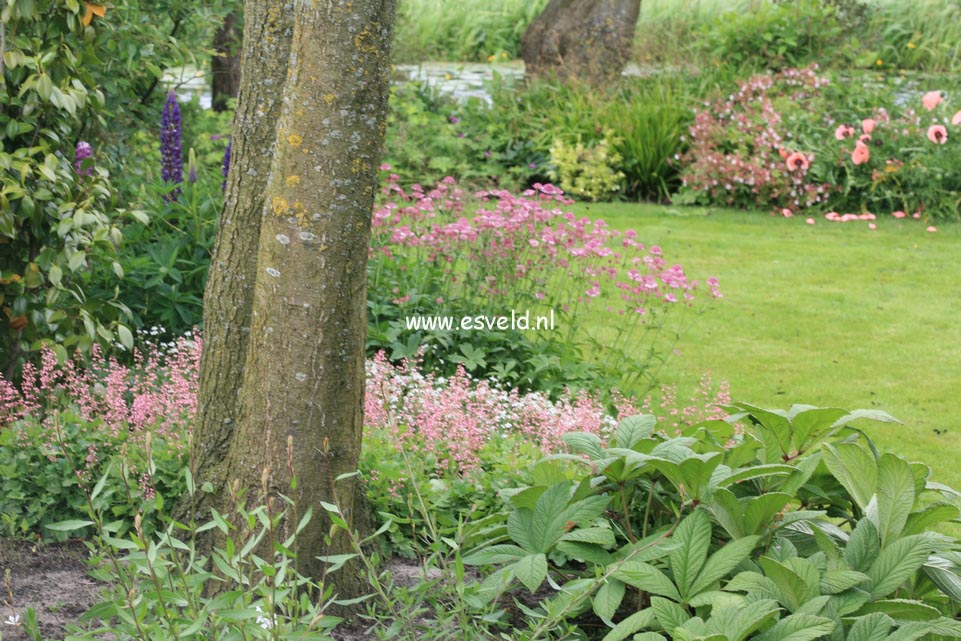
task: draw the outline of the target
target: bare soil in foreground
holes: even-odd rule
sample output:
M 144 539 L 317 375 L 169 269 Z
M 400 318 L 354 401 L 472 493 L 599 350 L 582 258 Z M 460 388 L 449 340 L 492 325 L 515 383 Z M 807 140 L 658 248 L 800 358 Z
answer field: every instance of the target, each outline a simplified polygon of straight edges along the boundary
M 38 543 L 0 538 L 0 641 L 34 641 L 24 630 L 23 622 L 29 608 L 35 611 L 43 641 L 60 641 L 68 634 L 68 624 L 79 624 L 81 615 L 99 600 L 100 591 L 105 586 L 88 575 L 89 551 L 84 542 L 79 540 L 56 543 Z M 396 558 L 388 567 L 396 586 L 410 586 L 420 580 L 423 570 L 414 562 Z M 339 641 L 365 641 L 376 637 L 366 631 L 369 623 L 359 622 L 354 625 L 339 626 L 332 636 Z

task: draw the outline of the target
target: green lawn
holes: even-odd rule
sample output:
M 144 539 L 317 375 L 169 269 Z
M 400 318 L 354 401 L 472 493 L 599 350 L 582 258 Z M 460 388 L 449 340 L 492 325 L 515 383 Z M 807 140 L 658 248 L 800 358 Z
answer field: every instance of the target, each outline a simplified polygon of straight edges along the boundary
M 617 229 L 635 228 L 644 242 L 661 246 L 668 261 L 680 262 L 692 277 L 718 276 L 724 295 L 705 315 L 686 314 L 690 324 L 677 347 L 681 354 L 670 359 L 660 378 L 692 391 L 699 377 L 708 370 L 715 380 L 729 380 L 734 399 L 782 409 L 794 403 L 885 410 L 902 421 L 903 425 L 864 424 L 880 445 L 933 466 L 937 479 L 961 489 L 961 467 L 954 462 L 961 454 L 961 275 L 958 265 L 961 247 L 961 225 L 941 225 L 936 233 L 925 232 L 926 224 L 883 219 L 874 232 L 863 222 L 840 224 L 820 220 L 813 226 L 798 218 L 788 220 L 755 213 L 614 203 L 576 206 L 576 212 L 603 219 Z

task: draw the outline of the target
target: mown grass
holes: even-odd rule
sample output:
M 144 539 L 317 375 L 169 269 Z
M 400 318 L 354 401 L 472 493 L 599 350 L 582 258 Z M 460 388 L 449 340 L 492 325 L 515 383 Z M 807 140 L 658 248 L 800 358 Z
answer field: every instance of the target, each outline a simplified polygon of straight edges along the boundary
M 702 315 L 684 310 L 673 321 L 686 329 L 659 378 L 692 392 L 701 375 L 709 371 L 714 379 L 730 381 L 733 399 L 783 409 L 794 403 L 884 410 L 903 421 L 903 425 L 865 424 L 865 429 L 880 445 L 932 466 L 939 481 L 961 488 L 961 470 L 953 463 L 961 452 L 961 318 L 961 289 L 957 264 L 961 225 L 941 226 L 936 233 L 925 232 L 926 224 L 882 219 L 874 232 L 864 223 L 831 224 L 823 220 L 812 226 L 799 219 L 772 218 L 768 214 L 613 203 L 576 206 L 579 213 L 602 218 L 617 229 L 635 228 L 644 242 L 661 245 L 667 258 L 682 264 L 693 277 L 718 276 L 725 296 Z M 601 325 L 611 321 L 600 313 L 584 322 Z

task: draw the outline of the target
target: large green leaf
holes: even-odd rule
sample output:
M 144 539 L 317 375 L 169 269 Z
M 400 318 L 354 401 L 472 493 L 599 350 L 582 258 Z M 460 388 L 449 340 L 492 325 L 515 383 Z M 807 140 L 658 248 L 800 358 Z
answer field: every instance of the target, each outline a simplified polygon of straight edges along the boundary
M 918 601 L 903 599 L 891 599 L 874 601 L 867 603 L 859 610 L 858 614 L 882 613 L 896 620 L 903 621 L 925 621 L 937 619 L 941 616 L 941 612 L 936 608 Z
M 793 614 L 779 621 L 772 627 L 760 635 L 756 637 L 757 641 L 812 641 L 817 638 L 831 633 L 835 626 L 835 622 L 823 617 L 807 614 Z
M 794 447 L 797 451 L 806 451 L 810 449 L 833 431 L 838 420 L 846 415 L 848 411 L 838 408 L 809 408 L 798 412 L 791 416 L 791 422 L 793 433 L 792 439 Z
M 957 519 L 961 516 L 961 510 L 955 505 L 943 502 L 939 502 L 926 507 L 910 514 L 904 527 L 902 534 L 906 535 L 919 534 L 929 530 L 934 526 L 941 523 Z
M 691 617 L 681 606 L 674 602 L 664 598 L 655 596 L 651 598 L 651 608 L 654 612 L 655 617 L 663 630 L 669 635 L 673 635 L 674 629 L 688 621 Z
M 782 603 L 792 612 L 796 611 L 808 600 L 818 595 L 818 585 L 816 581 L 813 586 L 793 568 L 783 563 L 769 557 L 760 557 L 759 562 L 764 571 L 766 576 L 773 580 L 777 586 L 782 596 Z
M 857 443 L 847 442 L 834 445 L 825 445 L 822 459 L 831 473 L 844 487 L 861 510 L 865 510 L 876 492 L 878 475 L 878 466 L 873 454 Z
M 718 550 L 707 560 L 687 594 L 682 593 L 685 599 L 689 598 L 704 590 L 708 589 L 716 582 L 731 572 L 743 561 L 749 557 L 760 538 L 755 535 L 751 535 L 734 541 L 730 541 Z
M 614 438 L 617 447 L 624 448 L 632 448 L 638 442 L 651 436 L 656 425 L 657 418 L 652 415 L 638 415 L 628 417 L 620 421 L 616 428 Z
M 915 478 L 909 463 L 902 458 L 890 453 L 885 453 L 881 456 L 878 466 L 877 502 L 878 506 L 878 522 L 882 548 L 901 536 L 904 527 L 915 502 Z
M 593 611 L 603 620 L 610 621 L 613 617 L 621 603 L 625 593 L 625 584 L 616 579 L 611 579 L 603 583 L 603 584 L 593 597 Z
M 536 502 L 529 525 L 530 552 L 547 552 L 551 545 L 565 533 L 565 520 L 561 519 L 570 499 L 571 493 L 570 483 L 565 481 L 554 485 L 547 489 Z
M 892 619 L 884 613 L 878 612 L 857 618 L 851 626 L 847 636 L 847 641 L 885 641 L 894 623 Z
M 631 615 L 619 623 L 604 637 L 603 641 L 623 641 L 628 637 L 652 625 L 655 619 L 654 612 L 650 607 L 639 611 Z
M 539 553 L 526 556 L 515 563 L 512 567 L 514 574 L 525 586 L 533 594 L 541 584 L 547 575 L 548 567 L 545 554 Z
M 507 544 L 500 544 L 487 547 L 471 553 L 463 557 L 463 563 L 470 565 L 491 565 L 517 561 L 519 559 L 527 555 L 527 552 L 519 546 Z
M 706 560 L 710 543 L 711 527 L 708 515 L 703 510 L 696 510 L 682 520 L 676 529 L 672 538 L 678 546 L 669 556 L 670 564 L 674 576 L 674 580 L 681 595 L 685 598 L 693 595 L 691 589 Z
M 851 569 L 865 572 L 873 565 L 880 551 L 880 543 L 877 529 L 870 519 L 862 518 L 855 527 L 844 550 L 844 560 Z
M 823 594 L 837 594 L 870 580 L 868 576 L 864 573 L 852 570 L 838 569 L 832 569 L 825 572 L 821 577 L 819 583 L 820 592 Z
M 882 550 L 867 573 L 871 580 L 869 590 L 873 599 L 882 598 L 890 594 L 918 571 L 927 559 L 932 550 L 930 540 L 925 535 L 914 535 L 894 541 L 886 548 Z
M 603 527 L 576 528 L 562 535 L 561 540 L 566 541 L 596 544 L 606 546 L 614 546 L 616 541 L 613 531 L 609 528 Z
M 619 566 L 612 576 L 638 589 L 651 594 L 664 596 L 680 602 L 681 596 L 674 584 L 663 572 L 648 563 L 633 561 L 628 561 Z
M 711 616 L 707 621 L 707 629 L 709 633 L 725 635 L 729 641 L 742 641 L 749 635 L 770 621 L 776 618 L 779 612 L 778 604 L 772 600 L 759 600 L 746 604 L 741 607 L 725 607 L 712 612 Z

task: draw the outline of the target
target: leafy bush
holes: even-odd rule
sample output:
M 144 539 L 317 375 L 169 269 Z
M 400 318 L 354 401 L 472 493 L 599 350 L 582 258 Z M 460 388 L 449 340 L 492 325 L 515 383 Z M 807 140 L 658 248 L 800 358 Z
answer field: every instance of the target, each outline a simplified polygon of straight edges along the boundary
M 465 557 L 465 564 L 501 566 L 485 580 L 481 593 L 494 600 L 516 581 L 534 593 L 548 577 L 553 589 L 531 613 L 533 633 L 590 611 L 610 628 L 605 641 L 621 640 L 645 630 L 643 638 L 718 639 L 855 638 L 871 629 L 905 639 L 932 633 L 961 637 L 961 625 L 941 613 L 961 600 L 961 569 L 954 539 L 931 531 L 934 525 L 958 519 L 957 492 L 929 480 L 930 468 L 889 453 L 879 453 L 866 436 L 848 425 L 857 419 L 893 420 L 885 413 L 795 406 L 787 411 L 770 411 L 741 404 L 729 419 L 698 425 L 673 438 L 656 431 L 653 416 L 631 417 L 621 422 L 609 444 L 592 434 L 566 434 L 572 454 L 549 456 L 532 469 L 533 484 L 512 492 L 506 533 Z
M 607 200 L 620 191 L 624 174 L 613 169 L 622 159 L 619 154 L 609 152 L 609 138 L 613 137 L 613 132 L 609 130 L 596 146 L 588 147 L 579 142 L 571 147 L 559 139 L 555 141 L 550 150 L 550 163 L 555 168 L 550 171 L 551 178 L 558 181 L 560 186 L 565 192 L 582 199 L 590 201 Z

